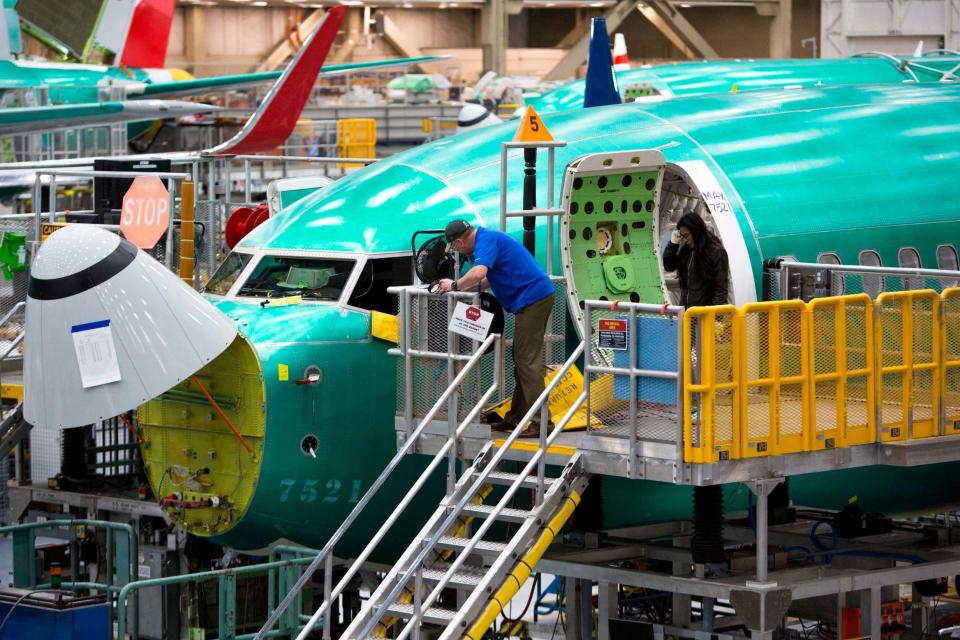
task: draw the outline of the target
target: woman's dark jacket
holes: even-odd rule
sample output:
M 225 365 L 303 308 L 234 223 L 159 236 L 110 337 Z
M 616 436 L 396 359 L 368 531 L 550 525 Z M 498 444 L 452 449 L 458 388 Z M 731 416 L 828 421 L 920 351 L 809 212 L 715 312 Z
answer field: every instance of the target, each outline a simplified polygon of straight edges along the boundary
M 728 255 L 719 240 L 711 236 L 703 247 L 692 249 L 685 244 L 677 245 L 669 241 L 663 255 L 663 266 L 666 271 L 677 271 L 681 288 L 681 297 L 680 304 L 685 307 L 721 305 L 727 303 L 729 272 Z

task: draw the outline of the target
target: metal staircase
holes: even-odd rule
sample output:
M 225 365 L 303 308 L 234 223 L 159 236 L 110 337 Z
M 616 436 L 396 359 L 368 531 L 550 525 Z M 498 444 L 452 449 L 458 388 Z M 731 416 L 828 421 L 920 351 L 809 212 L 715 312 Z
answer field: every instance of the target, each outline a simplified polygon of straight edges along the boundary
M 478 640 L 532 572 L 543 553 L 578 504 L 588 479 L 582 468 L 579 455 L 573 455 L 556 478 L 530 475 L 538 461 L 533 459 L 517 474 L 494 470 L 509 448 L 512 437 L 500 449 L 489 443 L 458 481 L 453 495 L 447 498 L 383 581 L 344 634 L 343 638 L 381 637 L 388 627 L 397 624 L 396 638 L 418 637 L 420 625 L 428 624 L 444 627 L 439 638 L 466 637 Z M 542 500 L 525 509 L 507 507 L 522 486 L 534 493 L 543 489 Z M 493 524 L 498 522 L 520 525 L 505 543 L 484 539 Z M 498 502 L 490 504 L 477 499 L 476 487 L 489 496 L 501 493 L 483 489 L 491 484 L 507 486 Z M 452 603 L 455 607 L 437 605 L 445 588 L 456 588 L 459 603 Z M 468 518 L 483 521 L 473 535 L 450 530 L 468 528 Z
M 555 461 L 559 452 L 550 448 L 587 397 L 583 393 L 547 436 L 547 398 L 585 350 L 582 344 L 572 353 L 520 424 L 539 416 L 541 427 L 539 447 L 531 454 L 526 446 L 524 467 L 516 473 L 501 468 L 521 431 L 515 430 L 504 442 L 489 442 L 463 474 L 456 475 L 456 456 L 464 430 L 475 424 L 481 412 L 502 384 L 499 374 L 460 423 L 451 412 L 449 437 L 408 493 L 336 585 L 332 585 L 332 550 L 405 456 L 416 450 L 417 442 L 475 368 L 492 345 L 498 373 L 503 351 L 499 335 L 490 335 L 466 361 L 455 378 L 401 446 L 391 462 L 276 609 L 255 638 L 265 638 L 321 563 L 325 563 L 325 599 L 297 637 L 302 640 L 321 624 L 324 638 L 332 638 L 331 606 L 436 469 L 447 461 L 449 490 L 435 512 L 341 636 L 345 638 L 384 637 L 392 626 L 394 638 L 419 637 L 423 626 L 434 625 L 444 628 L 440 637 L 465 636 L 478 639 L 530 574 L 541 556 L 576 507 L 588 479 L 578 454 L 571 455 L 557 477 L 547 477 L 546 453 Z M 490 530 L 495 523 L 505 523 L 515 530 L 505 543 L 495 541 Z M 440 602 L 440 595 L 450 587 L 461 593 L 459 606 Z M 521 488 L 532 494 L 526 508 L 515 505 L 522 497 Z

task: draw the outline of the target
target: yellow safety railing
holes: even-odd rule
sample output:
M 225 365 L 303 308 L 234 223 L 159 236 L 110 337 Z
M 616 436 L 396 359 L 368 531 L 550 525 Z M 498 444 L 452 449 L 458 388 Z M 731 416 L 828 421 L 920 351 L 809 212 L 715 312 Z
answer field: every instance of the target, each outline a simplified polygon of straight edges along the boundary
M 687 309 L 683 321 L 683 353 L 684 405 L 683 417 L 685 462 L 698 463 L 812 451 L 870 443 L 960 434 L 960 287 L 938 293 L 928 290 L 883 293 L 874 301 L 864 294 L 813 299 L 810 303 L 790 300 L 748 304 L 738 309 L 730 305 Z
M 346 158 L 375 158 L 375 148 L 377 139 L 376 120 L 368 118 L 337 119 L 337 144 L 338 156 Z M 352 168 L 365 166 L 361 164 L 349 163 L 338 163 L 339 168 Z
M 944 433 L 949 434 L 960 434 L 960 288 L 954 288 L 943 291 L 941 305 L 941 319 L 944 326 L 943 337 L 943 353 L 944 383 L 942 391 L 942 399 L 944 419 Z
M 941 326 L 939 317 L 940 299 L 936 292 L 928 290 L 882 293 L 875 302 L 877 324 L 876 337 L 878 361 L 881 437 L 882 441 L 896 441 L 938 435 L 937 421 L 939 408 L 942 359 L 940 349 Z
M 739 310 L 737 320 L 742 326 L 740 333 L 743 356 L 740 384 L 744 392 L 740 396 L 741 412 L 744 428 L 740 429 L 741 451 L 742 458 L 803 451 L 808 416 L 807 365 L 805 355 L 808 351 L 807 325 L 805 321 L 806 305 L 798 299 L 779 302 L 760 302 L 746 305 Z
M 740 457 L 740 443 L 736 436 L 740 410 L 739 359 L 734 337 L 738 327 L 736 321 L 737 309 L 731 305 L 692 308 L 684 314 L 683 353 L 692 355 L 683 359 L 684 399 L 684 459 L 691 462 L 712 462 Z
M 811 389 L 809 409 L 811 438 L 807 448 L 814 450 L 855 445 L 874 441 L 876 437 L 873 308 L 869 295 L 861 294 L 813 299 L 809 304 L 810 384 Z

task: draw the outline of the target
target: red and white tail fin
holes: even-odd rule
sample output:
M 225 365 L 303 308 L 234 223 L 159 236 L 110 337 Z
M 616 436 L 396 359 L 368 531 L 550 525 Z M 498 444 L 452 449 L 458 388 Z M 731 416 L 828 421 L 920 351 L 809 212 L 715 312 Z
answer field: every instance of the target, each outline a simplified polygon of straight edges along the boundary
M 209 155 L 231 155 L 250 154 L 274 148 L 282 144 L 292 133 L 314 85 L 316 79 L 336 37 L 347 10 L 346 6 L 341 5 L 331 8 L 266 96 L 257 110 L 240 131 L 231 139 L 202 153 Z
M 163 68 L 174 15 L 175 0 L 105 0 L 98 18 L 96 28 L 84 51 L 84 59 L 88 59 L 98 47 L 115 53 L 114 64 L 140 68 Z
M 125 41 L 117 58 L 121 64 L 129 67 L 148 68 L 160 68 L 164 66 L 174 14 L 175 0 L 139 0 L 134 9 Z
M 629 69 L 630 67 L 627 49 L 624 36 L 620 33 L 615 33 L 614 38 L 613 58 L 614 68 L 616 71 Z

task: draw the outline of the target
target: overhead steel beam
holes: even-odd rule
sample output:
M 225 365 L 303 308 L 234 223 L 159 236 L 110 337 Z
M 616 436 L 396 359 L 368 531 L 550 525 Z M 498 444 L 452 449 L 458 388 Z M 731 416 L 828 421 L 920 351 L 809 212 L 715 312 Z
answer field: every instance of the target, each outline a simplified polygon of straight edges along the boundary
M 402 31 L 390 17 L 384 13 L 382 17 L 383 19 L 383 35 L 384 39 L 400 56 L 409 58 L 420 57 L 425 55 L 419 47 L 406 35 Z
M 586 61 L 589 46 L 590 32 L 589 27 L 586 33 L 582 35 L 566 54 L 546 76 L 546 80 L 563 80 L 574 76 L 578 67 Z M 622 0 L 604 14 L 609 32 L 615 31 L 627 16 L 640 4 L 639 0 Z
M 346 38 L 330 56 L 330 63 L 343 63 L 351 60 L 355 48 L 363 36 L 362 31 L 363 7 L 352 7 L 348 11 L 343 28 L 346 32 Z
M 640 12 L 666 37 L 689 58 L 698 58 L 713 59 L 720 58 L 718 54 L 680 12 L 666 0 L 648 0 L 640 8 Z
M 281 67 L 286 60 L 292 56 L 295 52 L 291 46 L 289 37 L 286 34 L 261 63 L 256 68 L 256 72 L 272 71 Z M 324 15 L 324 10 L 318 9 L 309 14 L 306 19 L 301 22 L 298 29 L 301 42 L 306 40 L 309 35 L 313 32 Z

